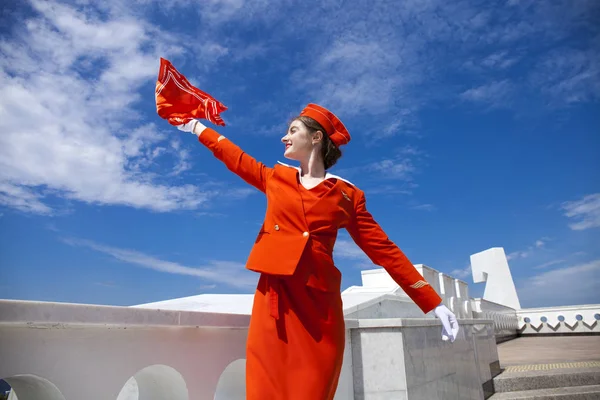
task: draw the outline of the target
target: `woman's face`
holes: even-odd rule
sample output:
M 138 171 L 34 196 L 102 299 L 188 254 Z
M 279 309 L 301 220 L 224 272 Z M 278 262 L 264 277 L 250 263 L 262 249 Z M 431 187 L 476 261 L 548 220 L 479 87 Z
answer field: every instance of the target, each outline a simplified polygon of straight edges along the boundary
M 299 120 L 294 120 L 290 125 L 286 135 L 281 139 L 285 146 L 284 157 L 294 160 L 299 161 L 309 158 L 314 146 L 319 140 L 319 135 L 311 133 L 303 122 Z

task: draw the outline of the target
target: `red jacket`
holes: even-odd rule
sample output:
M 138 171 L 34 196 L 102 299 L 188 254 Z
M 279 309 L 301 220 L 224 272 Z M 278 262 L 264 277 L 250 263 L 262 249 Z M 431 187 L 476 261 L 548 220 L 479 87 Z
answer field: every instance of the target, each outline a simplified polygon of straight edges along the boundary
M 383 267 L 425 314 L 441 303 L 440 297 L 397 246 L 392 242 L 367 210 L 364 192 L 349 182 L 330 174 L 326 177 L 336 179 L 333 187 L 313 209 L 319 215 L 318 219 L 306 220 L 298 185 L 298 169 L 283 164 L 270 168 L 247 154 L 229 140 L 212 129 L 206 128 L 199 137 L 199 141 L 211 150 L 216 158 L 222 161 L 226 167 L 267 196 L 267 208 L 264 222 L 249 256 L 246 266 L 249 270 L 272 275 L 293 275 L 310 239 L 325 248 L 330 244 L 332 252 L 338 228 L 346 228 L 355 242 L 375 264 Z M 307 285 L 330 291 L 340 291 L 341 276 L 331 261 L 322 265 L 307 277 Z

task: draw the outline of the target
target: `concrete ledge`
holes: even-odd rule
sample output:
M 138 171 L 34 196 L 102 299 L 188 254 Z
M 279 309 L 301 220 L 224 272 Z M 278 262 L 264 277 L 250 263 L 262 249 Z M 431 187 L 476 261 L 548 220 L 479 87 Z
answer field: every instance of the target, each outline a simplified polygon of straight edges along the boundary
M 575 332 L 567 333 L 569 332 L 545 333 L 531 333 L 520 330 L 518 333 L 517 337 L 563 337 L 567 336 L 571 337 L 586 336 L 600 336 L 600 331 Z
M 346 329 L 365 328 L 406 327 L 420 327 L 441 326 L 441 321 L 435 318 L 390 318 L 386 319 L 346 319 Z M 493 324 L 493 320 L 473 319 L 459 319 L 458 321 L 459 325 L 484 325 Z
M 388 293 L 379 294 L 371 292 L 350 292 L 346 293 L 342 293 L 342 298 L 344 302 L 344 315 L 347 315 L 360 312 L 378 304 L 386 302 L 393 302 L 394 304 L 405 308 L 403 311 L 407 311 L 406 308 L 412 309 L 416 312 L 422 313 L 416 304 L 410 300 L 410 298 Z M 424 315 L 423 318 L 432 318 Z M 349 303 L 354 305 L 345 306 Z M 354 304 L 357 300 L 359 304 Z
M 0 300 L 0 325 L 40 327 L 66 328 L 72 326 L 87 326 L 91 325 L 114 326 L 141 326 L 145 327 L 160 326 L 185 326 L 190 327 L 201 326 L 207 328 L 230 328 L 245 329 L 249 326 L 250 317 L 246 315 L 239 315 L 185 311 L 179 311 L 126 307 L 110 306 L 49 302 L 6 300 Z

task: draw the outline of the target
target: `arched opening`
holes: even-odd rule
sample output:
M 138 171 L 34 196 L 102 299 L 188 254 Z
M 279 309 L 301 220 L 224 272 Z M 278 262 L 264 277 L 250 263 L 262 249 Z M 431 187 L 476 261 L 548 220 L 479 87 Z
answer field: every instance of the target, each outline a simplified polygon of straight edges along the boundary
M 222 373 L 219 379 L 215 393 L 214 400 L 242 400 L 246 398 L 245 387 L 245 369 L 246 359 L 238 359 L 229 364 Z
M 4 378 L 4 380 L 11 388 L 11 393 L 8 397 L 8 399 L 15 400 L 36 400 L 40 399 L 51 400 L 65 400 L 65 398 L 57 387 L 53 383 L 46 379 L 32 374 L 22 374 Z
M 157 364 L 145 368 L 139 371 L 127 381 L 118 395 L 117 400 L 162 400 L 166 399 L 173 400 L 189 400 L 189 396 L 187 386 L 183 377 L 178 371 L 171 367 L 164 365 Z

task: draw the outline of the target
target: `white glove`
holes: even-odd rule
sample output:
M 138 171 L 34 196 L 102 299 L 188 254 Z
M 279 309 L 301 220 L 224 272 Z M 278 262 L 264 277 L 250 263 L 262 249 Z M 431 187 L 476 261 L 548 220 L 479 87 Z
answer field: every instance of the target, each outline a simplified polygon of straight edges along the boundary
M 187 123 L 179 125 L 176 125 L 178 129 L 185 132 L 189 132 L 195 134 L 199 136 L 201 132 L 206 128 L 205 124 L 204 126 L 199 120 L 193 119 Z
M 444 305 L 440 303 L 434 310 L 435 315 L 441 320 L 443 326 L 442 333 L 442 340 L 446 342 L 449 338 L 452 343 L 455 340 L 459 330 L 459 325 L 455 315 Z

